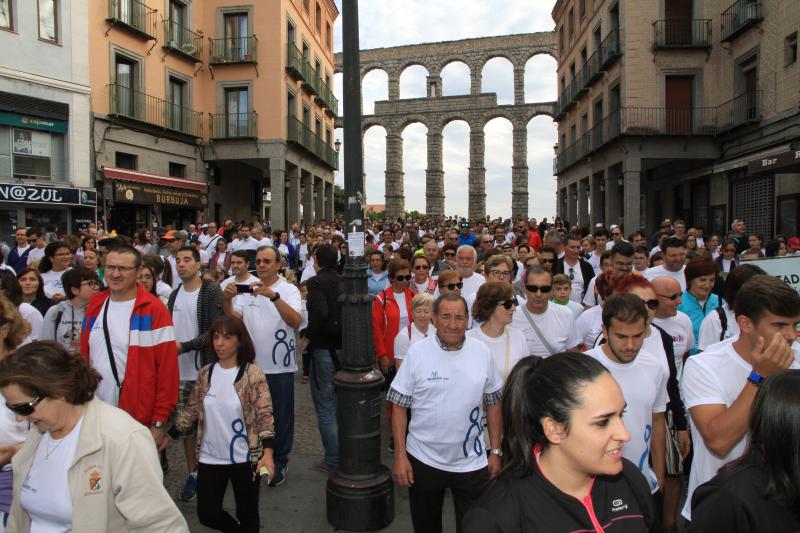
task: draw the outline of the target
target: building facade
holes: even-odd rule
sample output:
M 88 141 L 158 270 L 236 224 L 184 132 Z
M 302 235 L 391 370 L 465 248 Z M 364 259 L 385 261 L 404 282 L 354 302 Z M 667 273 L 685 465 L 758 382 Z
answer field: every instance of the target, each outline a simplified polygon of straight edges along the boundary
M 90 154 L 90 97 L 87 36 L 88 0 L 0 0 L 0 133 L 0 240 L 12 243 L 16 227 L 54 227 L 57 232 L 75 231 L 95 221 L 96 196 L 91 177 Z
M 800 3 L 792 0 L 761 2 L 746 0 L 666 0 L 659 2 L 624 0 L 558 0 L 552 12 L 558 38 L 558 141 L 553 170 L 557 177 L 559 214 L 574 224 L 623 223 L 626 233 L 639 229 L 654 231 L 663 218 L 683 217 L 689 225 L 703 227 L 707 233 L 725 234 L 733 218 L 745 219 L 749 231 L 771 236 L 780 233 L 796 235 L 800 201 L 800 127 L 800 68 L 797 61 L 797 31 L 800 26 Z
M 338 105 L 331 91 L 333 70 L 333 24 L 338 12 L 332 0 L 277 0 L 244 2 L 233 0 L 89 0 L 94 170 L 104 218 L 110 227 L 130 235 L 136 228 L 160 226 L 178 228 L 206 220 L 270 220 L 274 229 L 300 221 L 332 217 L 333 175 L 338 162 L 333 140 L 333 121 Z

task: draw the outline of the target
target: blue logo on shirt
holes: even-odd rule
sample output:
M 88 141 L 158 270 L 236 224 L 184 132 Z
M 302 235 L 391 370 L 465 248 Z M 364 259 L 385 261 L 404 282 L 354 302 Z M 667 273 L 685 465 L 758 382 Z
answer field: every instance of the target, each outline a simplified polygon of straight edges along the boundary
M 295 351 L 295 342 L 294 338 L 290 339 L 287 343 L 286 339 L 288 335 L 287 331 L 283 329 L 278 329 L 275 333 L 276 342 L 272 350 L 272 358 L 273 364 L 277 366 L 278 364 L 276 356 L 276 352 L 279 346 L 284 348 L 285 352 L 283 358 L 283 363 L 284 367 L 289 367 L 291 364 L 291 358 Z
M 238 418 L 233 421 L 231 425 L 234 435 L 229 446 L 229 457 L 232 464 L 237 464 L 234 451 L 235 451 L 236 441 L 239 439 L 243 439 L 248 446 L 248 450 L 245 462 L 250 460 L 249 444 L 247 440 L 247 436 L 245 432 L 245 424 L 241 418 Z
M 465 458 L 469 456 L 468 447 L 468 443 L 471 437 L 473 440 L 472 448 L 476 456 L 480 457 L 483 453 L 483 442 L 481 436 L 483 432 L 483 428 L 480 417 L 480 407 L 476 406 L 470 413 L 469 417 L 470 423 L 467 433 L 462 445 L 462 450 Z M 476 434 L 472 438 L 473 431 L 474 429 Z

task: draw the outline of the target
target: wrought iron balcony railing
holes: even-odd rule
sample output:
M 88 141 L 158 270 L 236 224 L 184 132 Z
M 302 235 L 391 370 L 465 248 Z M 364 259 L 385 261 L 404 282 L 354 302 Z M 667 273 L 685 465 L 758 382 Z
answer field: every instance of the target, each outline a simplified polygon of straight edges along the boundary
M 303 79 L 303 65 L 305 60 L 301 52 L 294 43 L 287 43 L 287 58 L 286 69 L 288 73 L 297 79 Z
M 669 19 L 667 20 L 658 20 L 653 23 L 654 29 L 654 36 L 653 49 L 686 48 L 711 48 L 711 19 Z
M 213 139 L 257 138 L 258 134 L 257 113 L 255 111 L 248 113 L 231 113 L 209 114 L 210 136 Z
M 288 123 L 287 136 L 288 140 L 301 146 L 314 155 L 333 169 L 338 169 L 338 154 L 335 149 L 326 143 L 320 136 L 316 134 L 300 120 L 294 117 L 288 117 Z
M 733 40 L 739 35 L 763 19 L 761 2 L 749 0 L 739 0 L 722 13 L 721 18 L 721 38 L 722 42 L 728 42 Z
M 215 39 L 209 38 L 209 64 L 214 65 L 244 63 L 257 63 L 257 49 L 258 41 L 255 35 L 244 37 L 230 37 Z
M 760 122 L 761 116 L 762 90 L 757 90 L 750 92 L 745 92 L 722 104 L 718 107 L 717 118 L 717 129 L 718 133 L 723 133 L 744 124 Z
M 139 0 L 108 0 L 108 14 L 106 20 L 139 36 L 149 40 L 157 37 L 157 11 L 148 7 L 144 3 Z
M 197 62 L 202 61 L 202 37 L 196 33 L 176 22 L 171 20 L 163 20 L 164 32 L 164 41 L 163 48 L 182 56 L 192 61 Z
M 611 30 L 606 37 L 602 40 L 600 48 L 601 54 L 600 62 L 601 64 L 601 69 L 607 69 L 617 60 L 622 56 L 621 34 L 620 30 Z
M 202 114 L 192 109 L 178 105 L 117 83 L 108 84 L 109 92 L 109 115 L 118 116 L 196 137 L 202 137 Z

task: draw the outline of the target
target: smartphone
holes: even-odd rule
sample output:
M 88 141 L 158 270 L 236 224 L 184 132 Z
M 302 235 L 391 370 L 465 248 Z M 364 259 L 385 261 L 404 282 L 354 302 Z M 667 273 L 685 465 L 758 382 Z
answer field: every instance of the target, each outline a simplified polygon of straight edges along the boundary
M 252 288 L 250 285 L 246 284 L 236 284 L 237 293 L 253 293 Z

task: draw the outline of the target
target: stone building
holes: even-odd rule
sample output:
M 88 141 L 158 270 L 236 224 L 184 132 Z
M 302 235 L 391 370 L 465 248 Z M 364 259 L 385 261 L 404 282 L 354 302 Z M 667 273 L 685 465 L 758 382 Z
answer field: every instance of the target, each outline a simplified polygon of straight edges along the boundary
M 333 119 L 339 106 L 330 88 L 333 71 L 333 27 L 338 11 L 333 0 L 281 0 L 268 2 L 224 0 L 90 0 L 89 39 L 92 90 L 94 175 L 102 195 L 102 214 L 112 227 L 129 234 L 139 227 L 165 226 L 178 228 L 204 220 L 271 220 L 273 228 L 283 228 L 303 217 L 307 220 L 332 217 L 333 175 L 338 160 L 332 143 Z
M 613 0 L 558 0 L 552 12 L 558 38 L 559 97 L 556 115 L 559 132 L 554 169 L 558 184 L 558 212 L 573 224 L 623 223 L 626 233 L 642 228 L 653 232 L 661 219 L 679 217 L 709 233 L 725 233 L 734 218 L 744 218 L 750 231 L 770 236 L 776 233 L 796 234 L 800 202 L 800 185 L 797 147 L 800 140 L 800 68 L 797 61 L 797 32 L 800 25 L 800 4 L 795 0 L 756 1 L 748 0 L 667 0 L 660 2 Z

